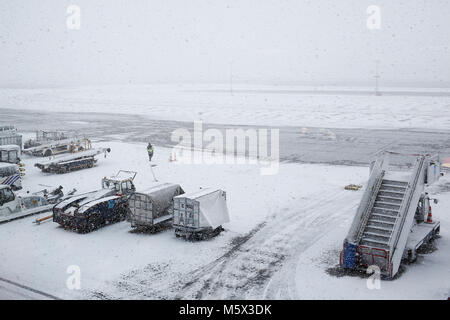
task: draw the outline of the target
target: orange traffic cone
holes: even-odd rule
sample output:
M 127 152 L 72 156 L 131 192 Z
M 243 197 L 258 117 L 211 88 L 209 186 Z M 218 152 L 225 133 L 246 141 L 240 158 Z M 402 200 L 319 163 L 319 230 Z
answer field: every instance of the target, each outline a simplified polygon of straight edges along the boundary
M 431 223 L 433 222 L 432 217 L 432 209 L 430 204 L 429 206 L 429 210 L 427 218 L 427 222 L 426 220 L 427 223 Z

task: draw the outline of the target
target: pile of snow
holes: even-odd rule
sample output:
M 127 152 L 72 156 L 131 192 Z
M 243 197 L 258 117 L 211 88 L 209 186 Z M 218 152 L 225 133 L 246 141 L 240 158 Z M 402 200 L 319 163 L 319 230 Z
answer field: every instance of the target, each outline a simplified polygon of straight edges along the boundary
M 153 234 L 133 232 L 129 222 L 125 221 L 110 225 L 88 234 L 81 234 L 65 230 L 53 221 L 34 226 L 35 216 L 0 225 L 0 273 L 2 277 L 63 298 L 75 298 L 92 297 L 93 292 L 102 292 L 97 297 L 128 298 L 169 298 L 181 293 L 176 286 L 211 268 L 208 277 L 215 277 L 220 290 L 209 295 L 206 291 L 204 297 L 222 298 L 240 294 L 242 298 L 391 299 L 442 299 L 448 294 L 450 273 L 450 220 L 447 214 L 450 207 L 449 178 L 444 177 L 434 191 L 441 201 L 433 209 L 434 218 L 441 220 L 441 238 L 436 241 L 437 251 L 420 256 L 417 263 L 409 266 L 399 279 L 392 281 L 382 281 L 380 290 L 367 289 L 366 279 L 358 277 L 337 277 L 327 273 L 328 269 L 336 266 L 343 241 L 363 192 L 343 190 L 348 183 L 364 184 L 369 174 L 369 168 L 358 167 L 281 163 L 278 175 L 262 176 L 257 165 L 188 165 L 169 161 L 171 150 L 156 146 L 153 169 L 159 181 L 180 184 L 186 192 L 193 192 L 202 187 L 220 188 L 226 191 L 230 222 L 224 225 L 226 231 L 209 241 L 189 242 L 176 238 L 172 228 Z M 139 191 L 155 184 L 146 152 L 146 145 L 117 142 L 97 143 L 111 147 L 110 157 L 100 158 L 96 167 L 62 175 L 44 174 L 32 165 L 36 158 L 24 157 L 27 171 L 24 181 L 24 188 L 38 188 L 42 185 L 63 185 L 66 191 L 75 188 L 81 193 L 100 188 L 101 177 L 115 174 L 119 169 L 138 171 L 134 181 Z M 263 288 L 251 283 L 251 290 L 237 291 L 232 285 L 247 285 L 255 270 L 255 278 L 267 267 L 273 268 Z M 81 273 L 81 290 L 70 290 L 66 285 L 74 266 L 79 266 Z M 250 234 L 254 234 L 241 248 L 230 253 L 236 242 Z M 7 293 L 0 288 L 0 297 L 9 297 Z M 186 297 L 193 297 L 192 292 L 186 291 Z M 216 259 L 220 259 L 217 270 L 214 263 Z M 223 281 L 229 282 L 230 286 L 223 286 Z
M 322 165 L 281 164 L 278 176 L 261 176 L 257 165 L 188 165 L 169 162 L 170 150 L 156 147 L 154 161 L 158 166 L 153 169 L 159 180 L 180 184 L 186 192 L 195 191 L 202 187 L 216 187 L 227 191 L 227 201 L 231 221 L 224 226 L 227 231 L 211 241 L 192 243 L 177 239 L 172 229 L 155 234 L 137 234 L 132 232 L 129 222 L 116 223 L 88 234 L 80 234 L 62 229 L 57 223 L 49 222 L 37 226 L 32 223 L 36 217 L 31 217 L 2 225 L 0 235 L 0 273 L 6 278 L 63 297 L 77 297 L 117 279 L 120 275 L 151 264 L 168 263 L 176 272 L 187 273 L 214 260 L 227 251 L 232 240 L 249 232 L 256 226 L 282 210 L 299 201 L 307 203 L 322 193 L 334 193 L 350 182 L 361 183 L 368 168 L 335 167 Z M 146 188 L 155 183 L 149 165 L 145 144 L 129 144 L 117 142 L 107 142 L 112 151 L 107 159 L 99 159 L 98 165 L 91 169 L 72 172 L 62 175 L 44 174 L 32 165 L 36 158 L 24 157 L 27 171 L 24 181 L 24 188 L 39 188 L 39 184 L 54 186 L 62 184 L 67 191 L 75 188 L 81 193 L 101 188 L 101 177 L 112 175 L 120 169 L 138 171 L 134 181 L 138 190 Z M 82 274 L 82 291 L 67 290 L 67 268 L 71 265 L 80 266 Z M 285 188 L 288 184 L 298 188 Z

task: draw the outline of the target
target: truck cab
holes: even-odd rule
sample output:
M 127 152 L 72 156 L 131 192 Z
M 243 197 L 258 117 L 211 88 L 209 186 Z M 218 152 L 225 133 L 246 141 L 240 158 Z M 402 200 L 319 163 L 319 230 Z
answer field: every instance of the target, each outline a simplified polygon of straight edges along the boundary
M 136 191 L 135 185 L 133 183 L 134 178 L 137 174 L 135 172 L 127 171 L 119 171 L 117 175 L 109 177 L 104 177 L 102 180 L 102 189 L 114 190 L 116 195 L 130 195 Z
M 81 233 L 89 232 L 108 224 L 124 220 L 128 212 L 128 200 L 134 193 L 136 189 L 133 183 L 136 172 L 126 171 L 120 171 L 115 176 L 105 177 L 101 180 L 101 189 L 67 199 L 57 204 L 53 209 L 53 221 L 58 223 L 65 228 L 74 229 Z
M 4 185 L 0 185 L 0 215 L 7 214 L 20 210 L 20 206 L 18 200 L 14 194 L 10 186 Z

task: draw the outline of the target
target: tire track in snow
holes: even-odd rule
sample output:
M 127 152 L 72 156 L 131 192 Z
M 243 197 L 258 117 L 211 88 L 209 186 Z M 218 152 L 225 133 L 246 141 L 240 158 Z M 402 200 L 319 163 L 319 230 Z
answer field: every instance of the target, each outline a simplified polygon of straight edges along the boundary
M 14 298 L 19 296 L 23 298 L 30 299 L 37 299 L 42 300 L 43 298 L 47 299 L 56 300 L 62 300 L 55 296 L 39 290 L 30 287 L 10 280 L 0 277 L 0 282 L 3 283 L 2 288 L 7 291 L 13 294 Z M 4 283 L 12 287 L 10 288 L 4 287 Z
M 323 236 L 327 228 L 331 228 L 333 224 L 345 211 L 352 209 L 357 205 L 351 201 L 350 205 L 344 191 L 336 194 L 324 204 L 312 205 L 305 209 L 307 215 L 289 211 L 281 217 L 269 223 L 243 245 L 228 259 L 223 259 L 207 270 L 201 268 L 193 275 L 194 279 L 191 283 L 183 288 L 175 298 L 214 299 L 259 299 L 263 297 L 266 285 L 272 277 L 282 266 L 285 259 L 295 249 L 305 250 Z M 347 205 L 340 205 L 335 202 L 339 198 L 344 199 Z M 339 211 L 334 211 L 335 207 L 341 207 Z
M 115 282 L 114 299 L 126 298 L 177 299 L 239 299 L 262 298 L 271 279 L 282 267 L 285 261 L 293 252 L 304 251 L 322 237 L 328 228 L 332 228 L 334 224 L 346 212 L 355 208 L 360 197 L 345 190 L 335 193 L 324 201 L 322 195 L 307 199 L 312 203 L 306 206 L 301 204 L 301 210 L 291 210 L 285 209 L 258 226 L 245 236 L 236 238 L 229 251 L 214 261 L 191 272 L 182 273 L 171 270 L 171 266 L 166 264 L 161 266 L 150 265 L 143 269 L 133 271 Z M 94 296 L 103 296 L 102 292 L 96 292 Z

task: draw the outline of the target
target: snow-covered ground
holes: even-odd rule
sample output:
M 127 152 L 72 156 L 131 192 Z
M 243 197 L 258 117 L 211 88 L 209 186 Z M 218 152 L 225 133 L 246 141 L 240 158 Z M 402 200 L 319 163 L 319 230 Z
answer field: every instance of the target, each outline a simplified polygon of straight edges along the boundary
M 448 129 L 450 125 L 450 89 L 403 89 L 389 88 L 381 89 L 392 93 L 381 96 L 370 95 L 371 88 L 348 88 L 324 87 L 320 88 L 289 86 L 209 85 L 137 85 L 44 89 L 0 89 L 0 106 L 4 108 L 72 112 L 101 112 L 143 115 L 152 119 L 193 121 L 200 120 L 209 123 L 284 126 L 322 127 L 335 128 L 421 128 Z M 433 97 L 427 94 L 441 92 Z M 404 94 L 398 92 L 410 92 Z
M 419 255 L 417 261 L 405 266 L 405 270 L 397 279 L 390 281 L 381 281 L 379 289 L 369 289 L 366 283 L 369 279 L 348 276 L 342 277 L 337 277 L 324 272 L 331 264 L 335 263 L 336 254 L 342 249 L 342 244 L 337 240 L 345 237 L 353 217 L 353 212 L 345 212 L 342 216 L 342 223 L 337 225 L 332 229 L 319 241 L 297 256 L 293 263 L 286 263 L 285 272 L 279 273 L 286 277 L 289 273 L 289 268 L 294 268 L 295 280 L 295 286 L 286 290 L 294 297 L 305 299 L 411 299 L 419 300 L 426 299 L 447 299 L 450 295 L 450 214 L 450 179 L 448 176 L 440 180 L 438 185 L 430 188 L 430 194 L 440 200 L 439 204 L 433 206 L 433 218 L 441 222 L 441 228 L 440 237 L 434 243 L 436 252 Z
M 433 191 L 440 194 L 440 203 L 434 207 L 434 216 L 441 219 L 441 238 L 436 241 L 437 251 L 420 256 L 418 263 L 409 266 L 398 280 L 382 282 L 380 290 L 367 290 L 366 279 L 355 277 L 335 277 L 328 274 L 327 269 L 337 264 L 339 251 L 362 193 L 343 190 L 348 183 L 364 184 L 368 176 L 368 168 L 360 167 L 282 163 L 278 175 L 262 176 L 257 165 L 187 165 L 168 161 L 171 150 L 157 147 L 154 160 L 157 165 L 154 170 L 158 180 L 179 183 L 187 192 L 208 186 L 226 189 L 231 221 L 220 236 L 207 241 L 189 242 L 176 238 L 172 229 L 153 234 L 133 233 L 128 222 L 115 223 L 88 234 L 80 234 L 62 229 L 56 223 L 48 222 L 38 225 L 32 224 L 36 216 L 0 225 L 0 277 L 64 298 L 120 298 L 129 299 L 152 298 L 358 298 L 440 299 L 447 297 L 450 286 L 450 220 L 448 214 L 450 207 L 449 178 L 445 176 Z M 100 158 L 96 167 L 63 175 L 43 174 L 33 166 L 34 158 L 25 158 L 27 173 L 23 182 L 25 189 L 37 190 L 44 185 L 63 185 L 66 191 L 75 188 L 80 192 L 98 189 L 103 176 L 114 174 L 119 169 L 138 171 L 135 182 L 138 189 L 143 189 L 154 183 L 147 158 L 145 144 L 112 141 L 94 144 L 103 147 L 111 147 L 112 151 L 106 159 Z M 67 268 L 72 265 L 79 266 L 81 271 L 81 290 L 69 290 L 66 285 L 68 277 Z M 3 283 L 0 287 L 0 297 L 17 297 L 13 290 Z

